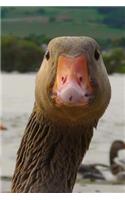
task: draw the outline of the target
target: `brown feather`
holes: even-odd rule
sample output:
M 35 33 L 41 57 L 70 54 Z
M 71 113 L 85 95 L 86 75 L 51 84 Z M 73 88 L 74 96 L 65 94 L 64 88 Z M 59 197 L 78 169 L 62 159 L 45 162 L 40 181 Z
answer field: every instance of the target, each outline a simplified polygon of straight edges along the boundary
M 18 152 L 16 168 L 13 179 L 12 192 L 71 192 L 73 188 L 75 181 L 77 170 L 87 149 L 88 149 L 91 138 L 93 134 L 93 127 L 76 126 L 71 128 L 70 126 L 60 127 L 62 126 L 55 126 L 51 123 L 49 123 L 44 120 L 40 124 L 38 121 L 36 111 L 34 111 L 31 116 L 28 124 L 26 128 L 24 136 Z M 32 128 L 32 124 L 34 124 L 34 128 Z

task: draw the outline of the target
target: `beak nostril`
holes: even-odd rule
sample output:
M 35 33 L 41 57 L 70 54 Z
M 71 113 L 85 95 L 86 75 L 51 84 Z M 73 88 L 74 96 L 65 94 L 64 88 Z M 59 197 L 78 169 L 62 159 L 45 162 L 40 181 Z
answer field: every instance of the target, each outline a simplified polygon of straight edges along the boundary
M 83 78 L 81 77 L 79 77 L 80 82 L 82 82 Z
M 64 81 L 64 77 L 62 77 L 61 80 Z
M 69 101 L 72 101 L 72 96 L 70 96 L 69 99 Z
M 61 79 L 62 83 L 64 84 L 66 81 L 67 77 L 62 76 Z

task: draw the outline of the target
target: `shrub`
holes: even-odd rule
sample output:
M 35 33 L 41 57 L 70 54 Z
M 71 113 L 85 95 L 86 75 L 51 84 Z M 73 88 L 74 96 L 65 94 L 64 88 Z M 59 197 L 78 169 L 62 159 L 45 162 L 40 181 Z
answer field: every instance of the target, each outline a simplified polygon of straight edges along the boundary
M 110 50 L 104 53 L 103 56 L 104 60 L 107 70 L 108 73 L 110 74 L 116 72 L 124 72 L 125 60 L 125 50 L 122 48 L 116 48 L 111 50 Z
M 44 54 L 41 48 L 37 45 L 31 41 L 29 41 L 21 39 L 11 36 L 6 36 L 1 38 L 1 67 L 2 71 L 8 71 L 6 72 L 17 71 L 21 72 L 36 71 L 38 67 L 39 68 L 41 62 Z

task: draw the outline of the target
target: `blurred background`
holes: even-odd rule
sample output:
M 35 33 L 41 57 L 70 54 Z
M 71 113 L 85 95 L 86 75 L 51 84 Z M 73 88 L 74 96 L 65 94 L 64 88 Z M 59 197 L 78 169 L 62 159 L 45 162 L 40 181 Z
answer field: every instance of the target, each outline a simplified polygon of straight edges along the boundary
M 2 91 L 1 95 L 2 103 L 1 117 L 0 122 L 2 145 L 2 150 L 1 159 L 2 163 L 1 178 L 1 192 L 9 192 L 11 179 L 15 165 L 16 155 L 22 136 L 30 114 L 32 111 L 34 100 L 34 86 L 36 73 L 40 66 L 48 43 L 52 38 L 60 36 L 90 36 L 97 40 L 101 47 L 104 60 L 112 87 L 112 98 L 109 106 L 106 112 L 100 122 L 92 140 L 92 142 L 84 160 L 84 164 L 87 165 L 87 175 L 81 170 L 78 176 L 74 191 L 77 192 L 125 192 L 125 177 L 120 179 L 117 174 L 113 174 L 111 169 L 109 155 L 111 145 L 113 141 L 118 140 L 125 142 L 125 115 L 124 111 L 125 105 L 124 101 L 125 85 L 125 16 L 125 7 L 1 7 L 1 53 Z M 100 166 L 96 167 L 98 163 L 104 164 L 106 166 Z M 96 164 L 91 168 L 90 164 Z M 92 171 L 93 169 L 98 171 Z
M 86 35 L 90 36 L 94 38 L 98 41 L 101 46 L 104 53 L 104 58 L 107 69 L 109 73 L 117 72 L 124 73 L 125 71 L 125 16 L 125 7 L 2 7 L 1 12 L 2 40 L 1 42 L 2 46 L 2 71 L 6 71 L 8 72 L 15 71 L 24 72 L 35 71 L 39 68 L 44 52 L 44 48 L 51 38 L 58 36 L 71 35 Z

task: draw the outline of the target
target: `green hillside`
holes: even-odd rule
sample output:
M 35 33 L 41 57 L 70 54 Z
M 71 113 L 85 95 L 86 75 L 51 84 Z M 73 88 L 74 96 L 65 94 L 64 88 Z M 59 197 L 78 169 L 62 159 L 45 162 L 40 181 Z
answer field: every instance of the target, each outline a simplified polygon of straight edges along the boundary
M 45 35 L 49 38 L 62 35 L 86 35 L 91 36 L 97 39 L 103 39 L 103 40 L 107 39 L 120 38 L 125 36 L 125 30 L 124 32 L 125 24 L 124 22 L 125 18 L 125 7 L 112 8 L 108 8 L 86 7 L 2 7 L 1 15 L 2 21 L 1 23 L 2 27 L 2 35 L 13 35 L 23 37 L 28 36 L 33 34 L 38 35 Z
M 99 43 L 103 51 L 104 62 L 105 62 L 108 73 L 125 73 L 125 7 L 2 7 L 1 12 L 1 25 L 2 29 L 1 46 L 1 67 L 2 71 L 8 71 L 6 72 L 17 71 L 22 72 L 37 71 L 40 65 L 44 55 L 45 51 L 45 44 L 47 44 L 51 38 L 58 36 L 70 35 L 85 35 L 90 36 L 96 39 Z

